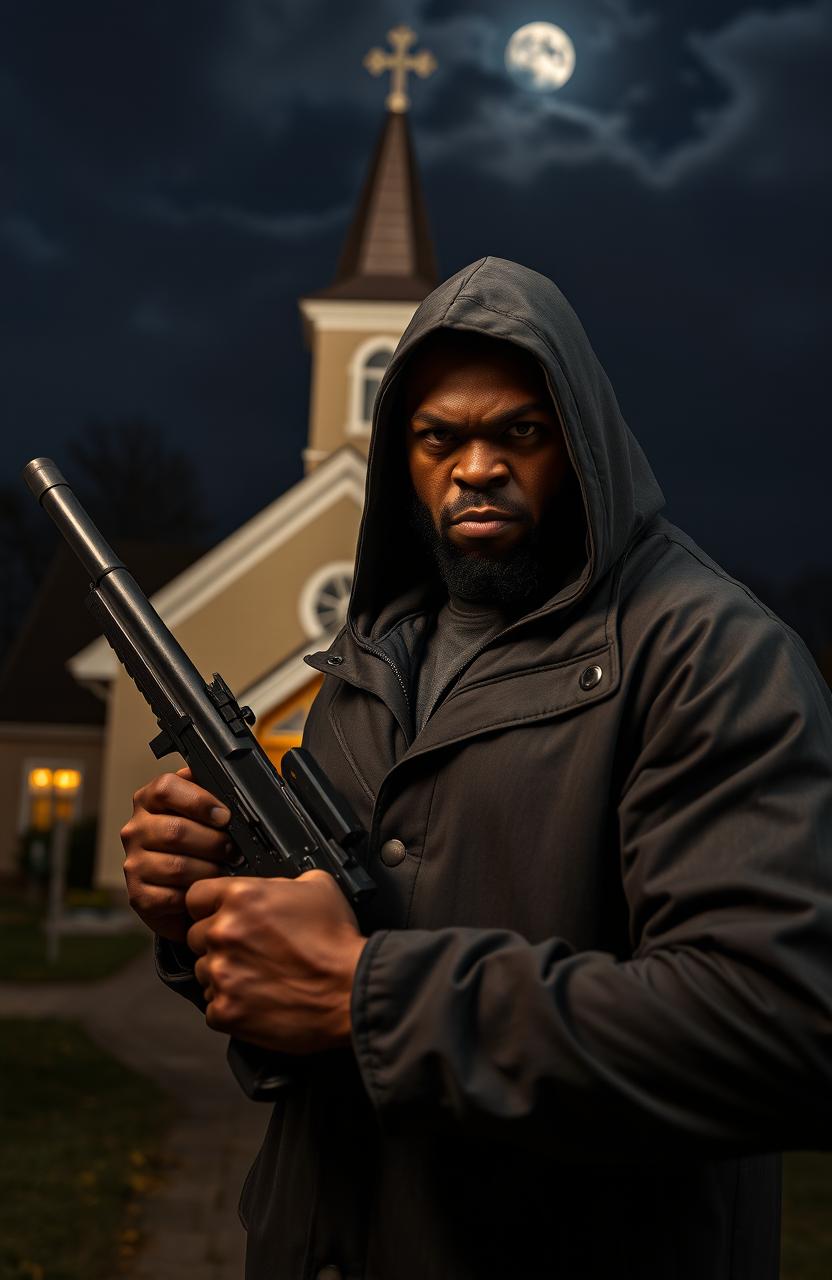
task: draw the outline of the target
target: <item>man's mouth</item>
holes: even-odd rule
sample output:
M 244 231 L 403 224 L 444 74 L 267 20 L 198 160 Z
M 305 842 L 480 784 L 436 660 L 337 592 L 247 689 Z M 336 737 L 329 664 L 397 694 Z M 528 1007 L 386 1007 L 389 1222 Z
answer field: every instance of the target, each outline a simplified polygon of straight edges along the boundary
M 467 510 L 452 523 L 457 524 L 461 522 L 482 521 L 508 520 L 514 518 L 510 513 L 493 508 Z
M 483 538 L 497 535 L 517 519 L 513 515 L 494 509 L 468 511 L 452 522 L 454 527 L 466 536 Z

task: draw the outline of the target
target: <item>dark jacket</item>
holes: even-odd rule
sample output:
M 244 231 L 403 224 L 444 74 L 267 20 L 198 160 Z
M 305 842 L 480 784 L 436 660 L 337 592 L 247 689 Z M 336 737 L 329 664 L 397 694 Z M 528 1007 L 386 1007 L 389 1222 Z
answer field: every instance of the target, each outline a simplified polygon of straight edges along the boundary
M 421 305 L 392 359 L 378 397 L 349 621 L 328 649 L 305 660 L 326 677 L 306 723 L 304 742 L 370 831 L 370 872 L 380 885 L 352 999 L 354 1052 L 319 1055 L 277 1108 L 241 1200 L 249 1237 L 247 1280 L 307 1280 L 328 1263 L 365 1280 L 590 1280 L 774 1280 L 779 1268 L 780 1149 L 832 1146 L 832 698 L 801 639 L 661 514 L 663 495 L 576 317 L 552 282 L 513 263 L 486 257 L 441 286 Z M 520 344 L 540 361 L 560 410 L 587 517 L 585 563 L 551 597 L 491 640 L 458 677 L 419 735 L 412 735 L 408 689 L 436 587 L 405 519 L 408 486 L 397 397 L 400 372 L 417 342 L 437 327 L 471 329 Z

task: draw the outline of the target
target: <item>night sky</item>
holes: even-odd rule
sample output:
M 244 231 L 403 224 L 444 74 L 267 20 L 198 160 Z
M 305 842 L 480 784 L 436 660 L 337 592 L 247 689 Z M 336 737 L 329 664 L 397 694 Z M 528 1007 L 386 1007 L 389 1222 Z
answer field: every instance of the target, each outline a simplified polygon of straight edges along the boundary
M 832 2 L 592 0 L 346 4 L 330 0 L 6 0 L 0 6 L 0 400 L 4 446 L 0 482 L 15 483 L 20 466 L 37 453 L 66 459 L 66 441 L 89 421 L 145 417 L 194 455 L 215 511 L 214 535 L 226 533 L 301 477 L 309 374 L 296 298 L 329 282 L 383 116 L 386 85 L 363 70 L 362 56 L 399 22 L 409 22 L 440 65 L 430 80 L 413 82 L 411 120 L 442 276 L 487 253 L 514 258 L 554 278 L 580 315 L 666 493 L 669 515 L 734 572 L 785 578 L 832 563 L 828 359 Z M 519 86 L 504 69 L 503 50 L 514 29 L 533 20 L 551 20 L 569 32 L 578 54 L 575 76 L 560 92 L 541 96 Z

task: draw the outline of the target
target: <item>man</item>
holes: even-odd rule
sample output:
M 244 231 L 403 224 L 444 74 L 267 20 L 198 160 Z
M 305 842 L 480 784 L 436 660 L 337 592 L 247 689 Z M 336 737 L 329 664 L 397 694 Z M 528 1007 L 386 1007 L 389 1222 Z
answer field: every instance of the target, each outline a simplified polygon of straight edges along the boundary
M 802 641 L 662 515 L 663 496 L 576 317 L 552 282 L 516 264 L 487 257 L 446 282 L 419 307 L 378 392 L 349 620 L 327 650 L 306 659 L 326 677 L 308 718 L 303 741 L 366 825 L 377 895 L 363 933 L 329 876 L 313 872 L 292 883 L 221 879 L 226 814 L 181 771 L 145 786 L 123 834 L 131 902 L 158 934 L 161 976 L 205 1008 L 208 1025 L 265 1049 L 298 1055 L 295 1080 L 281 1095 L 240 1203 L 249 1234 L 247 1278 L 400 1280 L 627 1277 L 633 1280 L 773 1280 L 777 1273 L 782 1148 L 829 1146 L 832 1124 L 832 699 Z

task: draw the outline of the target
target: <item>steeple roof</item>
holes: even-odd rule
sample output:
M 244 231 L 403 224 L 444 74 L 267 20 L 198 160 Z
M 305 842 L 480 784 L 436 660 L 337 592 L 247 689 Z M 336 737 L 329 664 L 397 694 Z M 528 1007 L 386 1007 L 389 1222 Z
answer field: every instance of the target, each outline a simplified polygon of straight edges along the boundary
M 307 296 L 345 300 L 421 301 L 437 284 L 437 270 L 406 112 L 389 110 L 379 137 L 353 220 L 345 241 L 334 281 L 329 287 Z

